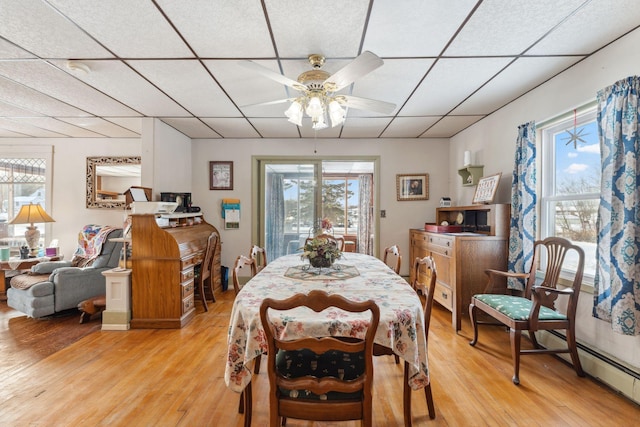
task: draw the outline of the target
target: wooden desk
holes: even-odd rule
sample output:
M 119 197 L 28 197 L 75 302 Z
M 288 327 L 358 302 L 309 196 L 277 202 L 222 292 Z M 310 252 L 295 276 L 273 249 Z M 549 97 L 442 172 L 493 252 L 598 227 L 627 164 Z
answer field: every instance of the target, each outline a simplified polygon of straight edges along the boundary
M 12 270 L 27 270 L 38 263 L 46 261 L 56 261 L 61 259 L 61 256 L 55 257 L 45 257 L 24 259 L 12 258 L 8 261 L 0 261 L 0 301 L 6 301 L 7 297 L 6 292 L 5 271 Z
M 372 298 L 380 307 L 380 321 L 374 342 L 390 349 L 409 363 L 409 385 L 414 389 L 424 388 L 429 382 L 426 335 L 424 329 L 424 314 L 421 302 L 417 294 L 407 282 L 378 259 L 364 254 L 348 253 L 336 263 L 356 267 L 358 275 L 342 279 L 312 279 L 292 278 L 288 271 L 303 264 L 299 254 L 286 255 L 271 262 L 245 285 L 235 299 L 230 321 L 228 354 L 225 372 L 225 382 L 230 389 L 241 392 L 251 380 L 252 367 L 254 360 L 266 347 L 263 328 L 260 321 L 259 308 L 264 298 L 284 299 L 300 292 L 307 293 L 315 289 L 342 295 L 348 299 L 362 301 Z M 335 329 L 344 334 L 351 333 L 355 336 L 363 336 L 361 331 L 351 330 L 364 315 L 349 315 L 338 319 L 321 317 L 316 313 L 304 315 L 296 311 L 297 322 L 289 322 L 283 333 L 286 337 L 297 338 L 306 334 L 320 331 L 327 332 L 322 328 L 335 327 L 337 322 L 343 323 Z

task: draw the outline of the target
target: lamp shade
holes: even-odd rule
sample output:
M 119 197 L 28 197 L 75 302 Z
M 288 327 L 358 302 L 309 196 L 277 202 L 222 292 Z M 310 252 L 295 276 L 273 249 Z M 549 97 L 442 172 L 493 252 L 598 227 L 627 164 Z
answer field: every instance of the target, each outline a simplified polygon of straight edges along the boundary
M 11 224 L 26 224 L 41 223 L 56 222 L 53 218 L 47 214 L 40 204 L 34 204 L 30 203 L 29 205 L 22 205 L 20 210 L 18 214 L 12 220 L 7 223 Z

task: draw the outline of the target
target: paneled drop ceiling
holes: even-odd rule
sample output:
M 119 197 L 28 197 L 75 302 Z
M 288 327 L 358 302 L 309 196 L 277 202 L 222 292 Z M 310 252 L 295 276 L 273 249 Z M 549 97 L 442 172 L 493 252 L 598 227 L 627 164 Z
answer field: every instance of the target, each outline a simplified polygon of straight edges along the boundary
M 325 0 L 321 1 L 267 0 L 99 0 L 0 0 L 0 137 L 139 137 L 142 117 L 156 117 L 191 138 L 303 138 L 316 136 L 307 118 L 302 129 L 288 122 L 282 113 L 288 105 L 244 106 L 295 96 L 296 92 L 239 65 L 239 61 L 251 60 L 293 79 L 310 68 L 306 57 L 316 52 L 327 57 L 323 70 L 334 74 L 366 49 L 383 58 L 385 64 L 341 92 L 397 104 L 390 116 L 350 108 L 344 125 L 317 131 L 318 138 L 449 138 L 634 29 L 640 25 L 640 1 L 634 0 Z

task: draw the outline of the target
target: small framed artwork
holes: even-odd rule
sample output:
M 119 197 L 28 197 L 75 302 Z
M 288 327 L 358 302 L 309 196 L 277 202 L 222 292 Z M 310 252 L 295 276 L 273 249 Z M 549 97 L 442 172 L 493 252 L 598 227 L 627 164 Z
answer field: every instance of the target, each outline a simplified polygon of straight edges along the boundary
M 428 174 L 397 174 L 396 179 L 397 201 L 428 200 L 429 196 L 429 189 Z
M 481 178 L 479 179 L 474 195 L 473 199 L 472 204 L 491 204 L 495 196 L 499 183 L 501 177 L 501 173 Z
M 210 161 L 210 190 L 233 190 L 233 161 Z

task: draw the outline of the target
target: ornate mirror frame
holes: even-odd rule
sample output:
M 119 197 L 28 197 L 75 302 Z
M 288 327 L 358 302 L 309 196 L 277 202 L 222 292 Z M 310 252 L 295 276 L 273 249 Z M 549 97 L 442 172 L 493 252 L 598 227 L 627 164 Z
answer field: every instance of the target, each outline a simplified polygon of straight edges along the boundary
M 126 201 L 122 200 L 99 200 L 97 196 L 97 166 L 141 165 L 141 156 L 129 156 L 127 157 L 87 157 L 86 178 L 86 208 L 111 209 L 124 209 Z

